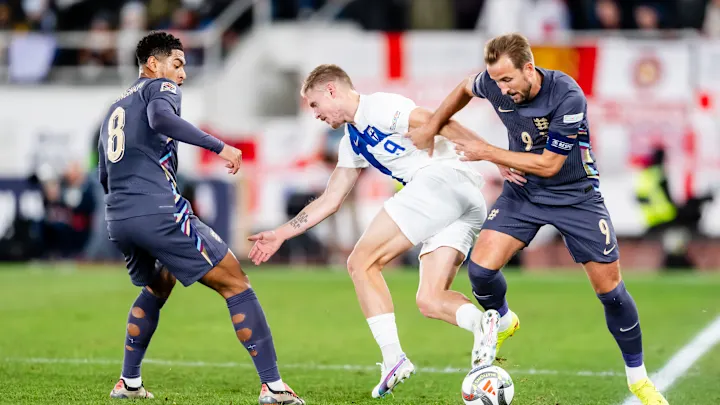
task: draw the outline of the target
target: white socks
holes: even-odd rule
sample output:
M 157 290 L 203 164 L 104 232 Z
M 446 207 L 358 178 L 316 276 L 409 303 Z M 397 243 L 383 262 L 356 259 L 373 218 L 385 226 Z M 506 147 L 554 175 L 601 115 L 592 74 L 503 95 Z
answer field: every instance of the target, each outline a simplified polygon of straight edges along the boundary
M 512 326 L 512 316 L 513 312 L 511 310 L 507 310 L 509 311 L 504 315 L 499 318 L 498 327 L 498 331 L 501 332 L 506 330 Z
M 125 382 L 126 386 L 130 388 L 139 388 L 142 384 L 142 379 L 141 377 L 133 378 L 129 378 L 121 376 L 121 377 Z
M 473 329 L 476 323 L 481 321 L 483 314 L 474 304 L 468 303 L 460 306 L 456 312 L 456 321 L 458 326 L 473 333 Z
M 638 367 L 625 367 L 628 382 L 632 385 L 633 384 L 647 377 L 647 372 L 644 364 Z
M 374 337 L 382 352 L 383 362 L 386 368 L 394 366 L 404 353 L 402 350 L 399 340 L 394 313 L 388 313 L 366 319 Z
M 271 390 L 276 392 L 281 391 L 286 391 L 284 382 L 281 379 L 276 381 L 266 383 L 267 385 Z
M 484 313 L 473 304 L 467 303 L 459 307 L 456 313 L 456 321 L 459 327 L 472 332 L 475 322 L 480 322 Z M 503 331 L 512 326 L 512 311 L 508 310 L 508 312 L 503 316 L 499 318 L 498 331 Z

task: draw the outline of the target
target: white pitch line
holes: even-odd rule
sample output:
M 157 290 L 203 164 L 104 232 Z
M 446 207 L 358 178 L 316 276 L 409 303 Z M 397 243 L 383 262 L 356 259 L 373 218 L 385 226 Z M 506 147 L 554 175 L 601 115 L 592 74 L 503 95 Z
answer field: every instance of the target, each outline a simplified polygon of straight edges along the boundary
M 53 364 L 121 365 L 122 361 L 118 359 L 70 358 L 4 358 L 3 362 L 12 363 Z M 625 374 L 613 371 L 565 371 L 530 368 L 532 369 L 507 369 L 511 375 L 549 375 L 591 377 L 619 377 Z M 229 368 L 255 368 L 252 364 L 247 363 L 229 362 L 176 361 L 172 360 L 145 359 L 143 364 L 153 364 L 171 367 Z M 349 364 L 343 365 L 328 365 L 308 363 L 306 364 L 279 364 L 280 369 L 295 369 L 311 371 L 351 371 L 374 372 L 380 371 L 378 366 L 356 365 Z M 419 367 L 417 372 L 433 374 L 464 374 L 468 372 L 469 368 L 449 367 Z
M 660 392 L 665 392 L 681 377 L 685 376 L 693 364 L 720 342 L 720 315 L 693 338 L 691 341 L 684 346 L 658 371 L 650 376 L 650 377 Z M 633 396 L 629 396 L 621 405 L 636 405 L 641 403 Z

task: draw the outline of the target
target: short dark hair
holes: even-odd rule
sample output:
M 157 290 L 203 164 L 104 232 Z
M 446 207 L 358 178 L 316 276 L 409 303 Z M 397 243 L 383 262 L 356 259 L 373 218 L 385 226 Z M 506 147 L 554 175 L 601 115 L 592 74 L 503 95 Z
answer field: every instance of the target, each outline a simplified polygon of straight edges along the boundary
M 181 41 L 171 34 L 160 31 L 153 31 L 139 41 L 136 50 L 136 56 L 140 65 L 146 64 L 150 56 L 154 56 L 157 57 L 161 55 L 166 56 L 164 57 L 170 56 L 173 50 L 178 50 L 183 51 L 183 47 Z
M 517 69 L 521 69 L 527 63 L 533 61 L 533 56 L 528 39 L 522 35 L 517 33 L 513 33 L 496 37 L 487 42 L 485 48 L 484 57 L 486 65 L 493 65 L 504 55 L 508 57 Z

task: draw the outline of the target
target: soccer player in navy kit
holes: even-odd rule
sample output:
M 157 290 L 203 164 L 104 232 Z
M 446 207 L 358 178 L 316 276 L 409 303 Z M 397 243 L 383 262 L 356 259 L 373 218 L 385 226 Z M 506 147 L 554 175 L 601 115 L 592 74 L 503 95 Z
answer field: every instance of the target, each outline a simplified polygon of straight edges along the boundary
M 617 241 L 611 220 L 599 190 L 599 175 L 590 143 L 586 97 L 574 80 L 563 72 L 536 68 L 528 40 L 517 33 L 495 37 L 485 45 L 486 71 L 465 80 L 445 99 L 426 126 L 407 134 L 417 146 L 428 147 L 437 130 L 474 97 L 486 98 L 491 103 L 508 131 L 510 150 L 499 149 L 480 138 L 475 140 L 455 139 L 458 152 L 468 161 L 484 160 L 508 167 L 526 177 L 527 183 L 505 182 L 502 193 L 490 210 L 472 253 L 468 271 L 475 297 L 490 315 L 499 319 L 491 340 L 498 347 L 519 328 L 519 319 L 509 310 L 505 297 L 507 286 L 500 270 L 516 252 L 529 244 L 541 226 L 551 224 L 559 230 L 574 260 L 583 265 L 598 297 L 604 306 L 607 325 L 621 351 L 625 362 L 629 389 L 646 405 L 663 405 L 668 403 L 648 378 L 643 360 L 641 333 L 636 305 L 621 279 Z
M 183 46 L 178 39 L 164 32 L 153 32 L 138 42 L 136 53 L 140 67 L 140 78 L 112 104 L 102 124 L 99 143 L 99 177 L 105 191 L 106 216 L 110 238 L 123 253 L 132 283 L 143 288 L 131 308 L 128 318 L 122 375 L 109 396 L 116 398 L 154 398 L 144 387 L 140 374 L 141 362 L 158 323 L 160 311 L 178 279 L 185 287 L 197 281 L 213 289 L 225 298 L 237 336 L 252 358 L 261 381 L 260 404 L 306 404 L 280 378 L 272 336 L 263 311 L 245 273 L 225 242 L 211 229 L 195 216 L 188 201 L 179 194 L 176 181 L 178 142 L 189 143 L 218 153 L 232 175 L 238 172 L 241 161 L 240 151 L 205 133 L 181 118 L 181 86 L 185 79 Z

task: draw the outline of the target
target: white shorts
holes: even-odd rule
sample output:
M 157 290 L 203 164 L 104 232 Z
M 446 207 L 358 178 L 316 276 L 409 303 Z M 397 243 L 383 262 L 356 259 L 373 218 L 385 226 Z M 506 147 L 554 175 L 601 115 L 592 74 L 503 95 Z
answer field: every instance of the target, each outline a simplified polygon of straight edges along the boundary
M 435 164 L 420 169 L 409 183 L 384 204 L 384 208 L 410 242 L 414 244 L 423 243 L 420 256 L 445 246 L 456 249 L 466 257 L 474 243 L 487 215 L 487 207 L 481 191 L 482 179 L 480 175 L 473 172 L 463 171 L 447 165 Z

